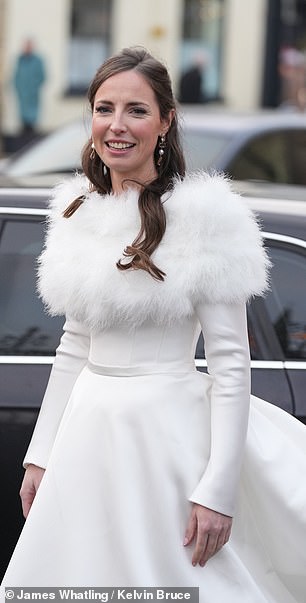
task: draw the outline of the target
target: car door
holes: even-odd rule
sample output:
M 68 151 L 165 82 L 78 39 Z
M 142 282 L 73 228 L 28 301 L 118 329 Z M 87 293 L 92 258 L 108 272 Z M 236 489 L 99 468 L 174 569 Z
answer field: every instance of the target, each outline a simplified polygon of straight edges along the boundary
M 0 211 L 0 407 L 0 482 L 5 490 L 5 496 L 1 498 L 0 528 L 1 538 L 0 565 L 0 574 L 3 573 L 22 526 L 23 521 L 18 494 L 23 473 L 21 462 L 28 444 L 47 382 L 53 360 L 54 351 L 58 343 L 63 319 L 50 319 L 44 312 L 42 304 L 35 292 L 36 274 L 36 258 L 42 248 L 43 243 L 45 212 L 41 210 L 7 208 Z
M 265 310 L 271 326 L 278 340 L 283 356 L 284 369 L 292 395 L 293 405 L 293 414 L 300 418 L 305 422 L 306 418 L 306 280 L 306 241 L 284 235 L 271 234 L 266 237 L 273 266 L 271 273 L 271 289 L 264 301 Z
M 45 313 L 41 302 L 36 293 L 36 259 L 42 249 L 45 223 L 45 210 L 17 209 L 7 210 L 1 217 L 2 223 L 0 234 L 0 377 L 3 386 L 1 390 L 0 408 L 39 408 L 54 355 L 54 351 L 57 347 L 63 319 L 50 319 Z M 13 371 L 16 379 L 10 379 Z

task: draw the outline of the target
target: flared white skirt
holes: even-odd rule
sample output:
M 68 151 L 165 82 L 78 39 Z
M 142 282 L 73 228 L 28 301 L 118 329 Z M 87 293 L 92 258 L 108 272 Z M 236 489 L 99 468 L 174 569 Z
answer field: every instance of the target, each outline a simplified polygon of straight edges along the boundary
M 200 603 L 306 603 L 306 428 L 295 419 L 267 402 L 252 397 L 247 442 L 231 539 L 203 568 L 191 565 L 192 547 L 182 547 L 191 505 L 188 499 L 202 475 L 209 457 L 210 443 L 210 377 L 196 371 L 174 375 L 160 374 L 121 376 L 96 374 L 86 366 L 78 378 L 61 423 L 46 472 L 3 581 L 4 586 L 45 586 L 200 587 Z

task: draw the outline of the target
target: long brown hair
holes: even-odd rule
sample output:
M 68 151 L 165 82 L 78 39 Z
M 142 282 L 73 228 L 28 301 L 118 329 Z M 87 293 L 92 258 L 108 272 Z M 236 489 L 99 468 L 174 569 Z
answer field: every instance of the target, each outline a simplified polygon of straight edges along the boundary
M 157 280 L 164 280 L 165 273 L 153 263 L 151 256 L 163 237 L 166 227 L 166 218 L 161 198 L 165 192 L 172 190 L 175 177 L 182 178 L 185 174 L 185 162 L 179 137 L 177 116 L 174 110 L 174 115 L 166 137 L 166 147 L 160 167 L 157 163 L 159 156 L 157 143 L 154 154 L 154 159 L 158 174 L 155 180 L 147 184 L 142 182 L 138 201 L 141 223 L 140 231 L 133 242 L 124 249 L 125 261 L 119 260 L 117 264 L 118 269 L 123 270 L 131 268 L 145 270 Z M 124 48 L 120 53 L 107 59 L 98 70 L 88 90 L 88 98 L 93 112 L 95 95 L 100 86 L 110 77 L 121 72 L 133 69 L 144 77 L 153 90 L 159 109 L 161 120 L 167 120 L 171 110 L 176 109 L 176 105 L 172 90 L 170 78 L 165 66 L 151 55 L 144 48 Z M 94 159 L 89 158 L 92 151 L 90 139 L 85 146 L 82 153 L 82 166 L 85 174 L 91 182 L 91 189 L 101 194 L 111 193 L 112 187 L 109 168 L 103 164 L 96 152 Z M 65 211 L 64 216 L 69 218 L 85 199 L 80 197 L 73 201 Z

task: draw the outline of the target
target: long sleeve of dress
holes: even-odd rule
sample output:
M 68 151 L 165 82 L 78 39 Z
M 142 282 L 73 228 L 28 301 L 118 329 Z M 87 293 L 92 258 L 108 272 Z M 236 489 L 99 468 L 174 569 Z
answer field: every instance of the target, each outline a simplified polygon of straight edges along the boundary
M 25 467 L 31 463 L 44 468 L 46 467 L 61 419 L 76 380 L 87 361 L 88 357 L 90 339 L 88 334 L 88 330 L 81 324 L 73 320 L 66 320 L 64 327 L 64 332 L 56 352 L 56 355 L 36 425 L 23 463 Z
M 212 378 L 211 405 L 211 449 L 210 460 L 202 478 L 193 492 L 189 499 L 190 500 L 227 515 L 233 516 L 247 430 L 250 399 L 250 365 L 245 304 L 222 304 L 205 304 L 199 305 L 196 310 L 203 332 L 208 371 Z

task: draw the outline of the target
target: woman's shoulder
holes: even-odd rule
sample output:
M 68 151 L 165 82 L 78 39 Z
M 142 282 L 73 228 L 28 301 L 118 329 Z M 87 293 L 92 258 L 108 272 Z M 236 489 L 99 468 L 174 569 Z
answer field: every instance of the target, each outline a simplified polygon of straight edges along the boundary
M 193 174 L 189 174 L 182 180 L 177 180 L 174 186 L 173 193 L 166 204 L 166 210 L 168 214 L 170 223 L 175 228 L 183 224 L 185 233 L 194 238 L 200 237 L 201 239 L 219 241 L 222 247 L 226 244 L 235 243 L 236 238 L 240 247 L 254 242 L 258 243 L 261 236 L 258 218 L 239 194 L 234 191 L 231 181 L 224 175 L 220 173 L 209 174 L 204 172 L 198 172 Z
M 221 174 L 208 174 L 199 172 L 187 175 L 184 180 L 176 182 L 171 197 L 166 201 L 167 223 L 167 238 L 174 248 L 182 248 L 182 255 L 193 271 L 198 273 L 197 280 L 205 285 L 206 291 L 210 291 L 209 298 L 214 301 L 218 299 L 233 300 L 240 298 L 248 298 L 253 295 L 262 293 L 268 287 L 267 271 L 270 263 L 263 244 L 263 239 L 258 219 L 240 195 L 234 192 L 230 180 Z
M 204 220 L 207 225 L 220 224 L 220 222 L 234 221 L 239 216 L 249 218 L 253 216 L 253 214 L 238 194 L 234 191 L 231 180 L 224 174 L 220 173 L 209 173 L 201 171 L 187 174 L 184 179 L 175 181 L 174 186 L 172 200 L 169 205 L 169 211 L 185 216 L 189 216 L 193 219 L 196 215 L 198 220 Z
M 51 211 L 51 215 L 55 217 L 63 212 L 69 204 L 73 202 L 77 198 L 81 196 L 87 197 L 90 193 L 89 181 L 84 174 L 77 173 L 73 176 L 67 178 L 60 182 L 53 188 L 51 197 L 49 201 L 49 207 Z

